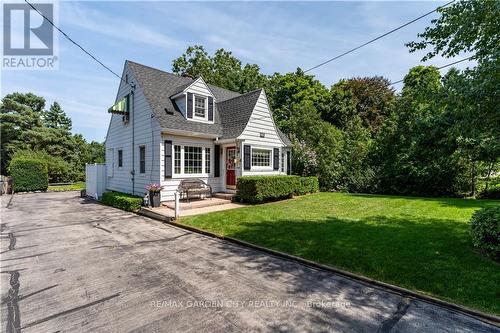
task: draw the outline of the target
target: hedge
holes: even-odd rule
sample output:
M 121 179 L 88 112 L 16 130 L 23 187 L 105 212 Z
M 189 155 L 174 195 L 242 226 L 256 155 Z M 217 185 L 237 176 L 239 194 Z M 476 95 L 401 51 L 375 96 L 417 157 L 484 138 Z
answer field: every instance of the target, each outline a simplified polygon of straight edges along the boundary
M 283 199 L 292 197 L 294 195 L 301 195 L 303 194 L 317 192 L 319 188 L 318 177 L 281 176 L 244 176 L 237 179 L 237 198 L 242 201 L 252 203 L 258 203 Z
M 16 192 L 35 191 L 40 190 L 45 191 L 48 187 L 48 170 L 46 162 L 37 159 L 27 158 L 13 158 L 9 165 L 9 173 L 13 180 L 13 190 Z
M 143 202 L 143 198 L 141 197 L 131 195 L 119 192 L 104 192 L 102 196 L 101 202 L 107 205 L 127 211 L 135 211 L 139 210 Z
M 471 234 L 474 246 L 492 257 L 500 259 L 500 207 L 487 207 L 479 210 L 474 213 L 470 221 L 471 230 Z

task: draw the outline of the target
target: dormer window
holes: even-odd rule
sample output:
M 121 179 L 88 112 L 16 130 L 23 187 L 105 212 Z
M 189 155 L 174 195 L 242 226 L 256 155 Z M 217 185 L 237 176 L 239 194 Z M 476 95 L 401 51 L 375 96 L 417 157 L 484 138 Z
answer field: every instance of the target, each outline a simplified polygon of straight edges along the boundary
M 207 111 L 207 98 L 202 96 L 195 95 L 194 98 L 194 116 L 198 118 L 206 119 Z

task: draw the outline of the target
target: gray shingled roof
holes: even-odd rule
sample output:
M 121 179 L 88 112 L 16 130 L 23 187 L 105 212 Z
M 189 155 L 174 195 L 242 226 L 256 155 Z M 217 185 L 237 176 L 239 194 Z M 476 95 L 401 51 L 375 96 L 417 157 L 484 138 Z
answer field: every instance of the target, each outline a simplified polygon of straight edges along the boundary
M 171 100 L 170 97 L 182 91 L 195 81 L 194 79 L 173 74 L 127 60 L 129 67 L 133 73 L 138 85 L 141 87 L 147 101 L 153 110 L 155 117 L 162 128 L 189 131 L 200 133 L 216 135 L 222 138 L 234 138 L 240 135 L 244 129 L 250 117 L 261 91 L 261 89 L 250 92 L 243 95 L 226 89 L 208 84 L 217 102 L 214 114 L 214 124 L 208 124 L 190 121 L 186 120 Z M 286 136 L 278 130 L 279 134 L 284 142 L 288 145 L 290 142 Z
M 223 131 L 223 138 L 236 138 L 243 132 L 249 120 L 259 97 L 262 89 L 259 89 L 240 96 L 218 103 L 217 107 L 221 116 L 221 120 Z

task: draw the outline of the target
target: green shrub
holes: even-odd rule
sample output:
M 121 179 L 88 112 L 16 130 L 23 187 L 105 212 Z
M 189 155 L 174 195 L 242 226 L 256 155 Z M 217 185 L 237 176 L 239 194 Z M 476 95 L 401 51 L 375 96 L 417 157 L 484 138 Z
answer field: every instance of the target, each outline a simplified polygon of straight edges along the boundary
M 478 198 L 485 199 L 500 199 L 500 184 L 495 184 L 497 185 L 491 185 L 486 189 L 483 190 L 479 193 Z
M 139 210 L 143 202 L 143 198 L 141 197 L 131 195 L 119 192 L 105 192 L 102 196 L 101 202 L 107 205 L 111 206 L 127 211 L 135 211 Z
M 319 191 L 319 184 L 318 177 L 311 176 L 309 177 L 300 177 L 299 180 L 299 185 L 296 191 L 296 194 L 301 195 L 309 193 L 314 193 Z
M 47 164 L 49 182 L 52 183 L 71 182 L 79 180 L 83 180 L 79 173 L 74 166 L 70 163 L 66 161 L 61 157 L 57 156 L 53 156 L 44 151 L 18 150 L 13 154 L 12 159 L 21 158 L 30 159 L 34 159 L 42 161 Z
M 292 197 L 295 194 L 302 194 L 316 192 L 318 189 L 318 178 L 316 177 L 281 176 L 244 176 L 237 179 L 237 197 L 244 202 L 255 203 L 278 200 Z
M 45 191 L 48 187 L 48 173 L 47 164 L 43 161 L 37 159 L 23 158 L 16 158 L 11 160 L 9 167 L 9 172 L 13 180 L 13 190 L 16 192 L 32 191 L 41 190 Z
M 500 258 L 500 207 L 487 207 L 479 210 L 474 213 L 470 221 L 471 227 L 471 234 L 474 246 L 477 248 L 482 250 L 493 257 Z

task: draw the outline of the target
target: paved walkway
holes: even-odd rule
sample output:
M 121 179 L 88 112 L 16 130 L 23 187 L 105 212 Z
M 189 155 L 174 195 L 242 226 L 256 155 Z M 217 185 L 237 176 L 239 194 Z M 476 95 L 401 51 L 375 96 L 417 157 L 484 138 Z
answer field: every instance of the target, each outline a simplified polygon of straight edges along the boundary
M 9 208 L 5 208 L 9 197 L 2 197 L 1 226 L 1 329 L 13 333 L 17 327 L 23 332 L 240 332 L 245 331 L 264 332 L 500 332 L 500 329 L 464 315 L 454 313 L 436 306 L 400 297 L 384 290 L 372 288 L 342 277 L 221 241 L 189 232 L 146 218 L 78 198 L 76 192 L 15 195 Z

